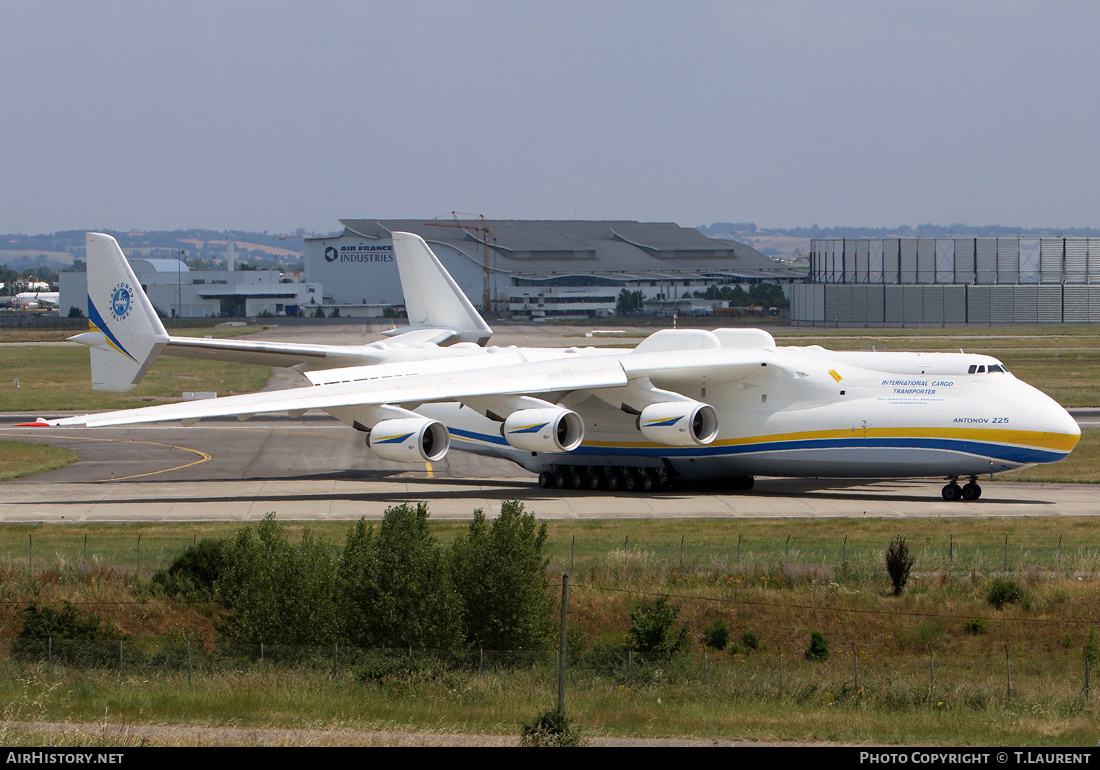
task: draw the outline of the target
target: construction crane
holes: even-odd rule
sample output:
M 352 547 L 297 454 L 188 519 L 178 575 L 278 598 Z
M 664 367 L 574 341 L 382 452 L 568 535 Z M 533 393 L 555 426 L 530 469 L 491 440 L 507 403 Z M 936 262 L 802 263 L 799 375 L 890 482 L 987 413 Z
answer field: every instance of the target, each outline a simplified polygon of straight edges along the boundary
M 490 268 L 490 239 L 496 240 L 493 230 L 493 226 L 486 222 L 484 215 L 479 215 L 473 224 L 464 224 L 459 218 L 458 214 L 452 211 L 453 222 L 436 219 L 428 221 L 424 225 L 456 228 L 476 231 L 483 234 L 480 239 L 474 238 L 482 243 L 483 251 L 483 291 L 482 306 L 484 312 L 489 313 L 493 311 L 491 303 L 490 286 L 491 281 Z

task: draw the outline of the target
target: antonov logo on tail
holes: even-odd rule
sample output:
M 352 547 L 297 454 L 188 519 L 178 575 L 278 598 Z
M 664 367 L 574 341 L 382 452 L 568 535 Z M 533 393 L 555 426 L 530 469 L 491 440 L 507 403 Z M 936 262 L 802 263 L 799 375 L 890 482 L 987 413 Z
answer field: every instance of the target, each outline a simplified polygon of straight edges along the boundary
M 131 309 L 132 304 L 133 290 L 131 286 L 125 283 L 118 283 L 112 294 L 110 302 L 111 312 L 115 319 L 121 321 L 127 317 Z

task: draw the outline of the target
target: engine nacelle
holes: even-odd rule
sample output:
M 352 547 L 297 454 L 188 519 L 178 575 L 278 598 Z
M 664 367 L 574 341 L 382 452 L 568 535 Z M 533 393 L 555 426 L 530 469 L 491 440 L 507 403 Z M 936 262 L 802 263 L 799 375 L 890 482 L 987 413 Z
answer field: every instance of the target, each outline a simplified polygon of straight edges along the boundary
M 639 416 L 639 428 L 647 439 L 656 443 L 674 446 L 697 446 L 711 443 L 718 434 L 719 422 L 716 410 L 708 404 L 691 401 L 669 401 L 653 404 L 644 408 Z
M 584 422 L 576 412 L 562 408 L 553 407 L 537 409 L 525 409 L 514 412 L 504 420 L 502 435 L 511 446 L 527 451 L 546 452 L 570 452 L 580 445 L 584 436 Z
M 377 423 L 370 432 L 367 441 L 369 448 L 379 457 L 398 462 L 433 462 L 441 460 L 448 452 L 450 443 L 449 434 L 445 425 L 439 421 L 426 418 L 409 417 L 386 420 Z

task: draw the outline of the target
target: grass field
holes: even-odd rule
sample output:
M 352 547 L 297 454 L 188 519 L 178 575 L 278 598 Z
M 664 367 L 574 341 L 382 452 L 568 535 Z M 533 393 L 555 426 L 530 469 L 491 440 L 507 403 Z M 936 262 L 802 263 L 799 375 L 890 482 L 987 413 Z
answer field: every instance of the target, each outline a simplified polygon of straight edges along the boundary
M 0 482 L 61 468 L 70 463 L 79 461 L 79 456 L 71 450 L 44 445 L 7 441 L 0 441 Z
M 87 350 L 78 346 L 40 347 L 42 346 L 0 346 L 0 411 L 17 412 L 43 412 L 69 410 L 100 410 L 125 408 L 179 399 L 182 391 L 212 391 L 224 395 L 260 390 L 270 377 L 270 368 L 163 356 L 157 360 L 143 381 L 129 393 L 117 394 L 92 390 Z M 213 327 L 172 331 L 179 336 L 232 336 L 257 331 L 257 327 Z M 0 333 L 0 341 L 28 342 L 27 336 L 71 336 L 72 332 L 9 332 Z M 8 335 L 23 339 L 8 340 Z
M 1100 622 L 1094 598 L 1100 585 L 1100 535 L 1091 519 L 937 520 L 860 519 L 827 521 L 710 521 L 550 522 L 550 575 L 570 574 L 568 712 L 589 734 L 950 745 L 1095 745 L 1100 717 L 1084 691 L 1083 647 Z M 76 602 L 130 637 L 151 639 L 155 649 L 190 639 L 196 651 L 193 679 L 176 669 L 78 670 L 59 664 L 0 663 L 0 694 L 8 721 L 27 720 L 186 724 L 517 734 L 519 722 L 554 704 L 554 657 L 544 654 L 523 665 L 465 668 L 416 668 L 413 673 L 370 682 L 356 681 L 357 666 L 346 662 L 332 675 L 332 650 L 317 650 L 316 664 L 285 666 L 234 657 L 227 666 L 198 653 L 215 642 L 213 606 L 168 601 L 149 590 L 148 574 L 199 537 L 231 535 L 233 524 L 0 527 L 1 640 L 14 636 L 24 603 Z M 668 594 L 688 628 L 691 649 L 681 660 L 609 662 L 609 651 L 624 638 L 634 600 Z M 892 596 L 882 557 L 887 544 L 897 533 L 905 536 L 917 561 L 903 596 Z M 720 618 L 728 624 L 735 640 L 750 631 L 762 642 L 756 650 L 702 652 L 702 630 Z M 985 595 L 994 577 L 1008 577 L 1023 586 L 1024 598 L 997 611 Z M 826 663 L 811 663 L 802 656 L 812 629 L 823 632 L 832 654 Z M 338 548 L 348 525 L 326 524 L 312 529 Z M 467 525 L 435 521 L 431 530 L 446 543 Z M 88 565 L 80 554 L 87 534 Z M 982 633 L 966 630 L 981 618 Z M 137 570 L 138 534 L 143 561 Z M 33 541 L 34 566 L 26 568 Z

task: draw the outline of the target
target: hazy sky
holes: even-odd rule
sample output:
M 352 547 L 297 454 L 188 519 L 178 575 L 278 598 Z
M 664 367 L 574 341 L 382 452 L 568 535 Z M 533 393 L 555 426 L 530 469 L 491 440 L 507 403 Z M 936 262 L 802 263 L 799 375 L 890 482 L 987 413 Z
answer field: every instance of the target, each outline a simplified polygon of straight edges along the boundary
M 4 0 L 0 4 L 0 232 L 42 233 L 63 229 L 242 228 L 275 232 L 339 230 L 339 217 L 422 218 L 456 210 L 496 218 L 636 219 L 698 225 L 721 221 L 755 221 L 759 226 L 945 224 L 1097 227 L 1100 168 L 1100 2 L 764 0 L 760 2 L 488 2 L 374 2 L 187 0 L 183 2 Z

